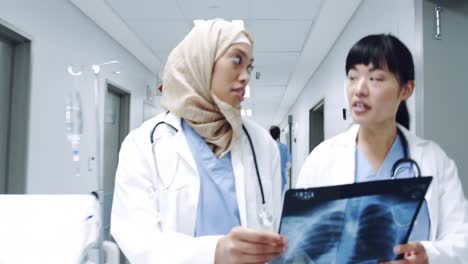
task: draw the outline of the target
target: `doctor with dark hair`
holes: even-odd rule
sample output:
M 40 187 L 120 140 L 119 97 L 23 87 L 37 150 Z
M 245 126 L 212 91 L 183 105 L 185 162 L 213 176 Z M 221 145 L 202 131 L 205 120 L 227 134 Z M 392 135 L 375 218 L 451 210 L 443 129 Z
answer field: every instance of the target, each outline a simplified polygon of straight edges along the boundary
M 346 58 L 345 72 L 347 76 L 347 98 L 355 125 L 345 132 L 325 141 L 316 147 L 307 158 L 298 177 L 297 188 L 350 184 L 357 182 L 373 181 L 391 179 L 392 166 L 398 160 L 406 156 L 419 163 L 422 176 L 434 176 L 426 195 L 407 244 L 395 245 L 394 253 L 403 254 L 404 259 L 389 263 L 468 263 L 468 204 L 464 194 L 455 163 L 435 142 L 418 137 L 409 131 L 409 117 L 405 102 L 413 93 L 415 88 L 414 65 L 410 51 L 399 39 L 391 35 L 381 34 L 366 36 L 353 45 Z M 401 178 L 415 177 L 415 172 L 410 169 L 401 171 L 396 177 Z
M 277 126 L 271 126 L 269 131 L 272 137 L 277 143 L 280 152 L 281 164 L 281 177 L 282 181 L 281 182 L 282 190 L 283 192 L 286 188 L 288 183 L 288 170 L 291 166 L 291 156 L 288 148 L 286 144 L 280 142 L 280 136 L 281 132 L 279 127 Z

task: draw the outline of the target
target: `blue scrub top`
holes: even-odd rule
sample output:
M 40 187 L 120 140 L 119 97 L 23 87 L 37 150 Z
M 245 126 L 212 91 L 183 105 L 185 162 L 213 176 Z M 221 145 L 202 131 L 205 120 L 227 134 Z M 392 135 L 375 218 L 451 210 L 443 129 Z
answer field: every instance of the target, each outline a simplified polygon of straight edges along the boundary
M 391 170 L 394 163 L 404 156 L 403 148 L 400 136 L 398 134 L 392 146 L 378 172 L 376 173 L 368 160 L 362 151 L 356 146 L 356 169 L 355 182 L 361 182 L 391 179 Z M 430 219 L 426 202 L 425 200 L 418 214 L 408 241 L 425 241 L 429 239 L 430 235 Z M 405 178 L 414 177 L 414 173 L 408 169 L 402 169 L 396 176 L 396 178 Z M 408 155 L 410 155 L 409 150 L 408 151 Z
M 230 232 L 233 227 L 240 226 L 240 219 L 235 186 L 235 181 L 231 159 L 230 151 L 218 159 L 200 135 L 182 119 L 182 128 L 195 161 L 200 178 L 200 188 L 195 231 L 194 236 L 220 235 L 224 235 Z
M 278 141 L 277 142 L 279 148 L 281 161 L 281 165 L 282 189 L 283 192 L 285 188 L 287 180 L 286 177 L 286 166 L 287 162 L 291 162 L 291 156 L 288 148 L 287 145 Z

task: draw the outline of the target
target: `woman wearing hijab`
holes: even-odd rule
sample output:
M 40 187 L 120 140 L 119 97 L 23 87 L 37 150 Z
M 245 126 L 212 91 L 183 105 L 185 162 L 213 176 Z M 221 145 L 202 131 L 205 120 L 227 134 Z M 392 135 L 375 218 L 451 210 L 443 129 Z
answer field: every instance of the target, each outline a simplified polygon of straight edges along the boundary
M 275 143 L 264 129 L 250 120 L 240 118 L 240 108 L 252 67 L 252 37 L 243 28 L 232 23 L 217 19 L 196 26 L 170 54 L 165 68 L 161 104 L 167 111 L 146 122 L 130 133 L 122 144 L 116 178 L 111 220 L 111 233 L 126 256 L 133 263 L 265 263 L 285 251 L 286 239 L 274 232 L 278 228 L 281 205 L 281 184 L 279 154 Z

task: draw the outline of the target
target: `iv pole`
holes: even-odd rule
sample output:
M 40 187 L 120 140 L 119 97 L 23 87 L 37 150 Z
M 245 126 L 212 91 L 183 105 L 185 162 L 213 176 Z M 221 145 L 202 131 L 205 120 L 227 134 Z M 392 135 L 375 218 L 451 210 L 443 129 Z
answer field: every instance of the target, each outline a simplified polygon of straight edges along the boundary
M 99 87 L 99 75 L 102 66 L 121 62 L 114 60 L 99 64 L 91 65 L 91 70 L 92 68 L 94 78 L 93 80 L 94 98 L 96 118 L 96 129 L 97 133 L 96 138 L 97 145 L 96 172 L 98 183 L 98 190 L 94 192 L 97 194 L 97 195 L 101 213 L 101 227 L 99 231 L 98 240 L 98 256 L 100 264 L 104 264 L 104 252 L 103 248 L 104 238 L 104 228 L 102 220 L 104 216 L 104 194 L 103 183 L 104 181 L 102 167 L 102 161 L 103 155 L 101 143 L 102 139 L 101 123 L 100 121 L 101 113 L 99 105 L 100 101 L 101 101 Z
M 96 123 L 96 144 L 97 142 L 96 151 L 97 153 L 96 164 L 97 190 L 92 192 L 98 200 L 99 205 L 100 209 L 100 222 L 101 220 L 97 241 L 97 247 L 93 247 L 97 250 L 97 260 L 99 264 L 104 264 L 105 259 L 103 246 L 104 242 L 104 228 L 103 224 L 104 210 L 104 194 L 103 183 L 102 158 L 103 156 L 101 143 L 102 139 L 101 123 L 100 121 L 101 113 L 99 105 L 101 100 L 100 96 L 99 85 L 99 75 L 101 71 L 102 66 L 110 64 L 121 63 L 115 60 L 97 64 L 90 65 L 93 73 L 93 89 L 94 105 L 96 117 L 95 119 Z M 73 71 L 74 66 L 70 65 L 68 67 L 68 71 L 71 75 L 78 76 L 84 74 L 81 70 L 77 72 Z M 83 257 L 87 259 L 89 252 L 92 248 L 92 247 L 86 249 L 83 253 Z M 82 70 L 83 66 L 79 66 Z
M 99 73 L 101 69 L 100 65 L 92 65 L 91 67 L 93 71 L 93 82 L 94 98 L 94 102 L 96 117 L 96 138 L 97 146 L 96 169 L 96 173 L 98 185 L 98 190 L 94 192 L 96 193 L 100 208 L 101 220 L 97 244 L 98 242 L 98 264 L 104 264 L 104 253 L 103 249 L 104 233 L 103 221 L 104 213 L 104 201 L 103 180 L 101 168 L 101 159 L 102 155 L 101 150 L 101 137 L 100 114 L 99 103 L 100 99 L 99 94 Z

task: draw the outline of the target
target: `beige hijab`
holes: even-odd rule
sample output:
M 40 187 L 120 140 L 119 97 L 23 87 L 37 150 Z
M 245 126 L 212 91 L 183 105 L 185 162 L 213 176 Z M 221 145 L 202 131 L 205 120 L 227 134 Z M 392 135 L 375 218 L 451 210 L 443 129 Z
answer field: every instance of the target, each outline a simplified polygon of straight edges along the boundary
M 240 113 L 240 108 L 236 108 L 218 98 L 212 93 L 211 86 L 212 73 L 214 65 L 238 36 L 244 33 L 253 44 L 252 38 L 249 33 L 239 26 L 221 19 L 207 21 L 196 26 L 192 30 L 177 46 L 170 54 L 165 67 L 163 79 L 164 88 L 161 100 L 162 107 L 184 119 L 208 144 L 214 153 L 218 157 L 230 150 L 241 134 L 242 126 L 242 121 Z

